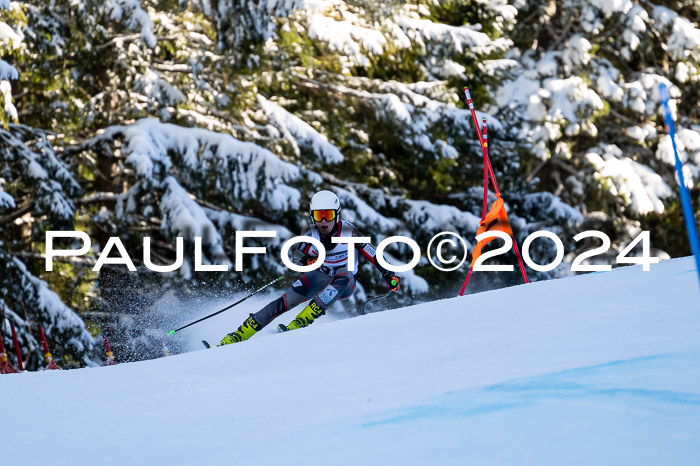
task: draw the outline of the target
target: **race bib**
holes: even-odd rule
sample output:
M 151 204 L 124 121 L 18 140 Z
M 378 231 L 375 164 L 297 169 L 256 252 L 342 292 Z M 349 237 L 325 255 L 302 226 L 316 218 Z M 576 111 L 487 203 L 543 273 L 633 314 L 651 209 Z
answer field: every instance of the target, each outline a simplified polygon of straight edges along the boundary
M 376 255 L 376 250 L 371 244 L 367 243 L 364 247 L 363 250 L 371 257 L 375 257 Z

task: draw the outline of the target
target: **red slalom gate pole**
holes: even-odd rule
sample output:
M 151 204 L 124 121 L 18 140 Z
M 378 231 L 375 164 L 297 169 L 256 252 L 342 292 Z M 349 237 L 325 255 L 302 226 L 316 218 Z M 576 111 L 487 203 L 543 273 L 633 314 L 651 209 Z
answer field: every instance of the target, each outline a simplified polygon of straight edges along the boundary
M 487 209 L 488 185 L 488 171 L 485 161 L 484 163 L 484 194 L 482 216 L 482 221 L 486 220 L 485 219 Z M 487 142 L 487 129 L 486 118 L 483 121 L 483 132 L 482 147 L 484 147 Z M 478 133 L 478 127 L 477 130 Z
M 513 249 L 516 255 L 521 273 L 525 283 L 529 283 L 529 280 L 526 273 L 521 255 L 516 241 L 514 237 L 511 237 L 513 242 Z
M 103 336 L 104 345 L 106 350 L 107 361 L 107 365 L 114 365 L 116 364 L 115 359 L 111 350 L 108 340 L 106 336 Z
M 478 119 L 476 115 L 475 110 L 471 96 L 469 92 L 468 87 L 465 87 L 464 90 L 476 130 L 479 141 L 481 145 L 484 158 L 485 165 L 488 170 L 494 189 L 497 194 L 500 193 L 492 167 L 488 155 L 487 144 L 485 144 L 485 139 L 482 135 L 482 131 L 478 123 Z
M 23 363 L 21 355 L 20 347 L 18 341 L 17 335 L 13 324 L 11 323 L 10 325 L 12 334 L 13 342 L 15 349 L 17 360 L 19 371 L 22 372 L 24 371 Z
M 488 154 L 487 120 L 484 117 L 482 126 L 480 129 L 473 102 L 468 87 L 464 87 L 465 94 L 479 141 L 481 146 L 484 159 L 484 204 L 482 212 L 482 222 L 485 218 L 487 208 L 488 180 L 487 173 L 489 173 L 496 195 L 501 194 L 498 186 Z M 514 237 L 511 236 L 513 244 L 514 251 L 516 255 L 521 273 L 525 283 L 529 283 L 520 252 Z M 468 274 L 460 291 L 458 296 L 462 296 L 465 291 L 473 271 L 474 270 L 470 267 Z
M 48 347 L 47 341 L 42 327 L 40 324 L 38 327 L 41 339 L 43 344 L 45 355 L 46 362 L 48 363 L 44 370 L 59 370 L 61 369 L 56 363 L 53 359 Z
M 530 283 L 526 273 L 521 255 L 516 241 L 514 237 L 511 237 L 513 242 L 513 248 L 516 255 L 521 273 L 525 283 Z M 488 156 L 487 122 L 487 121 L 484 117 L 483 122 L 483 146 L 485 156 L 490 168 L 490 159 Z M 486 197 L 487 193 L 486 184 L 485 186 L 484 210 L 482 214 L 482 220 L 484 220 L 486 211 L 487 202 Z M 493 173 L 492 169 L 490 169 L 493 183 L 497 194 L 500 194 Z M 466 281 L 464 287 L 466 289 Z M 473 104 L 472 107 L 472 112 L 473 111 Z
M 459 296 L 463 296 L 464 293 L 466 289 L 471 276 L 473 272 L 473 269 L 474 268 L 470 267 L 468 274 L 459 293 Z
M 0 333 L 0 374 L 16 373 L 19 371 L 9 363 L 3 341 L 1 331 Z

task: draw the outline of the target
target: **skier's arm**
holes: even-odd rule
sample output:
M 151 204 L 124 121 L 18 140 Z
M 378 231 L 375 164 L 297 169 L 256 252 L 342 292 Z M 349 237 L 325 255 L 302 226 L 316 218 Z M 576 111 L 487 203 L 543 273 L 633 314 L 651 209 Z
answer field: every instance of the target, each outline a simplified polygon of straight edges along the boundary
M 384 268 L 376 259 L 376 248 L 369 242 L 365 243 L 357 243 L 354 247 L 373 264 L 382 275 L 382 276 L 386 281 L 391 291 L 397 291 L 400 287 L 400 280 L 394 273 Z M 354 227 L 353 233 L 353 237 L 360 237 L 364 236 Z
M 307 242 L 302 242 L 297 244 L 297 247 L 294 249 L 292 254 L 294 262 L 297 262 L 301 265 L 310 265 L 314 263 L 318 256 L 318 254 L 316 250 L 311 243 Z M 310 236 L 310 228 L 307 227 L 306 229 L 302 231 L 301 236 Z

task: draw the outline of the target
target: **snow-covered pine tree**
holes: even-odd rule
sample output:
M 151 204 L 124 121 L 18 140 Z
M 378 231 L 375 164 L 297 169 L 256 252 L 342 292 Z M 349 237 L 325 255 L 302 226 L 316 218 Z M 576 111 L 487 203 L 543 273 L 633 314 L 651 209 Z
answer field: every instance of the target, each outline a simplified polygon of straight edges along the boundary
M 506 79 L 496 90 L 496 100 L 489 110 L 509 120 L 521 132 L 522 142 L 531 148 L 521 160 L 530 178 L 538 180 L 537 186 L 553 193 L 587 215 L 587 227 L 605 230 L 615 240 L 608 261 L 643 229 L 653 229 L 652 238 L 663 238 L 659 246 L 674 255 L 688 253 L 687 241 L 682 237 L 682 219 L 677 200 L 673 168 L 674 160 L 669 137 L 663 134 L 663 118 L 659 112 L 659 83 L 667 84 L 674 99 L 673 107 L 679 125 L 678 142 L 690 187 L 697 187 L 700 149 L 697 84 L 700 80 L 700 32 L 696 23 L 700 6 L 697 1 L 679 2 L 565 0 L 546 2 L 527 2 L 520 8 L 518 20 L 522 27 L 511 36 L 517 46 L 507 54 L 511 62 Z
M 92 364 L 91 357 L 95 342 L 81 318 L 39 277 L 44 268 L 44 262 L 39 256 L 43 233 L 50 228 L 72 228 L 75 214 L 75 206 L 72 199 L 80 194 L 81 189 L 70 170 L 57 156 L 49 139 L 52 135 L 46 131 L 12 123 L 18 121 L 18 111 L 13 103 L 12 86 L 20 77 L 16 67 L 30 60 L 33 52 L 24 40 L 28 19 L 23 8 L 16 1 L 0 3 L 0 44 L 5 60 L 0 60 L 0 92 L 3 96 L 4 105 L 0 117 L 4 127 L 0 132 L 0 294 L 0 329 L 7 346 L 13 347 L 10 324 L 16 327 L 26 369 L 36 369 L 45 365 L 37 326 L 42 326 L 58 361 L 65 365 Z M 55 287 L 65 286 L 65 279 L 52 276 Z
M 3 321 L 1 330 L 6 341 L 10 341 L 10 322 L 15 325 L 28 368 L 35 369 L 43 363 L 43 351 L 38 335 L 37 325 L 42 325 L 55 352 L 57 361 L 89 364 L 94 341 L 81 318 L 50 289 L 48 283 L 39 277 L 45 269 L 45 262 L 40 255 L 44 232 L 51 229 L 74 229 L 75 206 L 71 199 L 80 194 L 80 187 L 66 165 L 57 158 L 45 132 L 14 124 L 6 130 L 0 130 L 0 171 L 3 181 L 0 209 L 0 222 L 2 234 L 0 238 L 0 290 Z M 74 275 L 69 263 L 57 267 L 61 274 L 44 274 L 56 288 L 65 289 L 76 285 L 68 280 L 81 280 Z

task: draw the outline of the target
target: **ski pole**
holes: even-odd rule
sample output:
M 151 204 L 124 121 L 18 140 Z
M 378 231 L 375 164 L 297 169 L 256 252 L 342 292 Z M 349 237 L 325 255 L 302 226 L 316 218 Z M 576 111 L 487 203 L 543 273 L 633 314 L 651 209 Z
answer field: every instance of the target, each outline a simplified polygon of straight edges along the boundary
M 268 287 L 281 280 L 288 278 L 289 274 L 285 276 L 281 276 L 277 278 L 263 286 L 236 302 L 218 311 L 197 320 L 167 333 L 167 337 L 168 336 L 172 335 L 179 331 L 191 326 L 204 320 L 208 319 L 221 313 L 239 304 Z
M 369 298 L 363 305 L 361 313 L 361 315 L 365 315 L 365 309 L 368 303 L 371 301 L 377 300 L 388 297 L 392 292 L 392 290 L 389 290 L 386 294 Z

